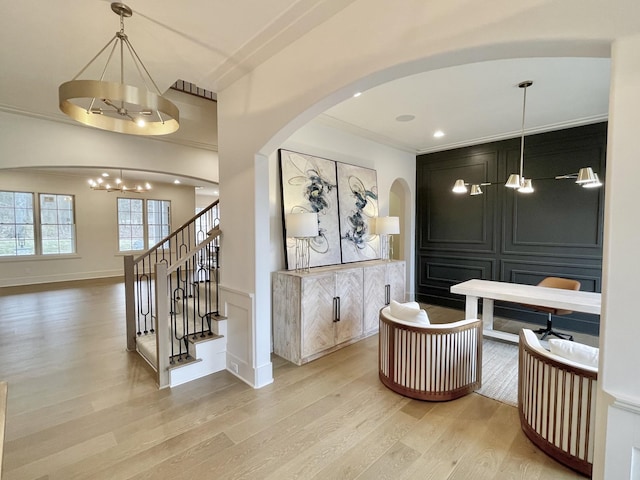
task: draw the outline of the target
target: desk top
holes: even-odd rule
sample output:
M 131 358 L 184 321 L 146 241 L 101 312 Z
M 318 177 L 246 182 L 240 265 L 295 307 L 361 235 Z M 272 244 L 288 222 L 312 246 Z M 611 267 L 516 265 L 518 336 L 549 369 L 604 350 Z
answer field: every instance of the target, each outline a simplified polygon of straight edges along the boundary
M 544 306 L 599 315 L 601 310 L 601 294 L 599 293 L 569 290 L 486 280 L 473 279 L 451 286 L 450 292 L 465 295 L 526 304 Z

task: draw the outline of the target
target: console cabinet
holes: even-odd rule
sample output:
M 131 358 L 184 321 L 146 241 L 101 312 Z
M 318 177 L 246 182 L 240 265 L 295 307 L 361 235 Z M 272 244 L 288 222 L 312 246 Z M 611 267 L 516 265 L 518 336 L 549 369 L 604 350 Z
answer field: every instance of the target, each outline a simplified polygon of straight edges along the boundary
M 404 302 L 405 298 L 405 263 L 399 261 L 385 262 L 379 265 L 372 265 L 363 269 L 364 275 L 364 310 L 363 327 L 365 335 L 370 335 L 379 331 L 379 313 L 380 309 L 389 304 L 392 299 L 399 302 Z
M 292 271 L 280 271 L 273 274 L 272 298 L 273 318 L 273 345 L 274 353 L 294 363 L 300 365 L 377 332 L 379 310 L 392 299 L 402 300 L 404 296 L 405 263 L 400 261 L 371 261 L 354 264 L 315 268 L 309 273 L 299 273 Z

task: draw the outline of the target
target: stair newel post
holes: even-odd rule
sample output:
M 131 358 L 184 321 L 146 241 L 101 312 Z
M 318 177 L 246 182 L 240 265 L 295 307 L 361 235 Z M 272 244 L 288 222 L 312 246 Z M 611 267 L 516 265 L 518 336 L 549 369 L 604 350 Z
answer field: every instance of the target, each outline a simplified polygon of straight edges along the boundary
M 170 354 L 169 352 L 170 330 L 167 326 L 169 317 L 168 272 L 168 267 L 164 262 L 155 264 L 155 285 L 156 323 L 157 382 L 160 389 L 170 386 L 169 369 Z
M 137 334 L 135 310 L 135 276 L 133 256 L 127 254 L 124 258 L 124 270 L 125 292 L 126 339 L 127 343 L 127 351 L 136 351 L 136 338 Z

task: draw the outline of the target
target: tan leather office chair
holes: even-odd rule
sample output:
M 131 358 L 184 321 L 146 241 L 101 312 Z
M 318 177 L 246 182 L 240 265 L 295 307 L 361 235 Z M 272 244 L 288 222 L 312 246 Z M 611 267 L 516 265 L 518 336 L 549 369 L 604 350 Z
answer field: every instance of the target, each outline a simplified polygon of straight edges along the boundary
M 545 339 L 549 335 L 555 336 L 562 339 L 573 340 L 573 335 L 562 333 L 553 330 L 552 325 L 552 315 L 564 315 L 572 313 L 572 311 L 550 307 L 530 305 L 525 305 L 537 311 L 546 312 L 548 315 L 547 324 L 545 328 L 535 330 L 535 334 L 542 334 L 541 339 Z M 552 288 L 558 288 L 570 290 L 580 290 L 581 285 L 579 281 L 570 279 L 555 277 L 545 277 L 537 286 Z

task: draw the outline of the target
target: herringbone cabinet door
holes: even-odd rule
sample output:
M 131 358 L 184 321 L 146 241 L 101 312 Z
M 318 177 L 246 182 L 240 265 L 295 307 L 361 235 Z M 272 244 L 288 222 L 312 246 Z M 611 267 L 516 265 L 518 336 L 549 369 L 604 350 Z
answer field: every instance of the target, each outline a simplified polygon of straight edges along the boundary
M 333 299 L 335 295 L 335 275 L 331 273 L 326 275 L 316 275 L 302 279 L 301 313 L 302 317 L 302 358 L 322 351 L 334 345 L 333 308 Z

